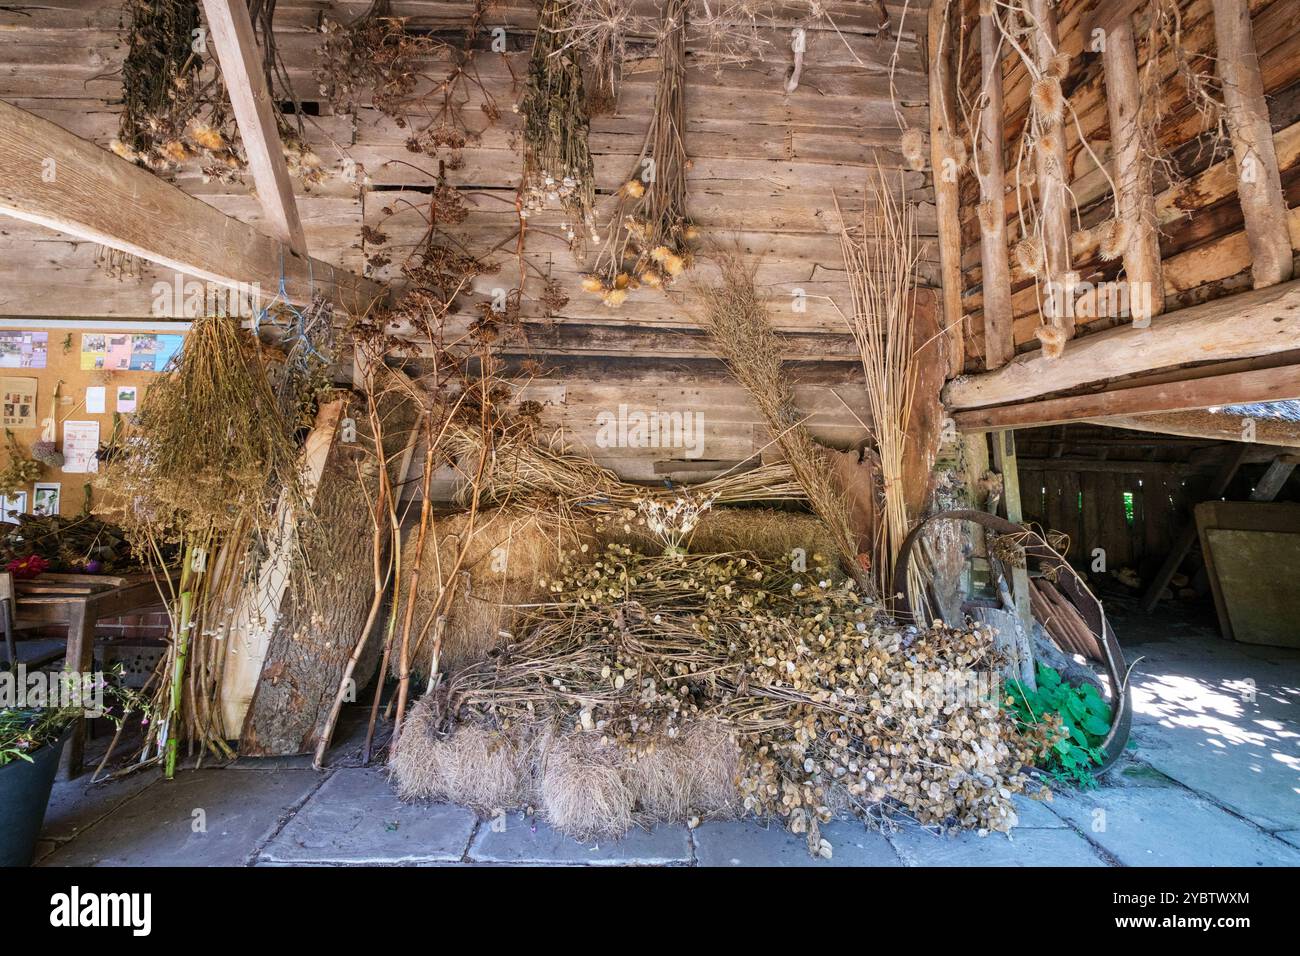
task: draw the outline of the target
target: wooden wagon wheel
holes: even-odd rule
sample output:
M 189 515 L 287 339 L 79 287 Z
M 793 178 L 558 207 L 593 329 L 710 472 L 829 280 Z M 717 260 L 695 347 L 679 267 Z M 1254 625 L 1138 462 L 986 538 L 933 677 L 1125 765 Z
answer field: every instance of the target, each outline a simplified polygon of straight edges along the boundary
M 1091 770 L 1095 777 L 1111 767 L 1122 753 L 1129 737 L 1132 719 L 1132 704 L 1123 654 L 1100 602 L 1065 558 L 1052 548 L 1037 531 L 986 512 L 974 510 L 949 510 L 926 517 L 911 530 L 901 546 L 894 570 L 894 581 L 905 581 L 913 546 L 923 530 L 932 523 L 942 521 L 970 521 L 997 533 L 1025 536 L 1025 555 L 1037 558 L 1045 570 L 1056 575 L 1056 585 L 1068 595 L 1100 645 L 1111 689 L 1112 719 L 1110 730 L 1101 746 L 1102 762 Z M 897 599 L 899 610 L 906 613 L 911 611 L 906 595 L 902 593 Z

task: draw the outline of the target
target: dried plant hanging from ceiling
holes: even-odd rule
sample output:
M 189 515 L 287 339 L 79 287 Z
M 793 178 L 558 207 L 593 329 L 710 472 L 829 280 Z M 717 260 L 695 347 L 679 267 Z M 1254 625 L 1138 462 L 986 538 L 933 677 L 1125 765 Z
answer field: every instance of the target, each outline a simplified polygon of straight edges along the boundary
M 644 285 L 653 288 L 667 287 L 691 265 L 693 258 L 690 244 L 697 232 L 686 216 L 686 176 L 689 165 L 684 142 L 686 53 L 685 44 L 687 0 L 664 0 L 657 47 L 661 67 L 645 142 L 631 176 L 620 189 L 606 240 L 592 269 L 583 279 L 584 290 L 600 296 L 605 305 L 617 308 L 631 292 Z
M 209 69 L 197 38 L 201 27 L 197 4 L 192 0 L 128 0 L 123 20 L 128 48 L 122 69 L 124 103 L 117 137 L 109 144 L 118 155 L 158 172 L 171 172 L 192 161 L 197 161 L 205 178 L 226 181 L 237 180 L 245 165 L 237 146 L 237 132 L 220 77 Z
M 581 52 L 566 40 L 570 0 L 544 0 L 530 61 L 528 86 L 520 107 L 523 118 L 524 167 L 521 216 L 526 218 L 531 211 L 560 206 L 569 218 L 561 226 L 572 249 L 582 250 L 587 240 L 599 242 L 594 220 L 595 185 L 592 159 L 588 145 L 589 125 L 584 96 Z

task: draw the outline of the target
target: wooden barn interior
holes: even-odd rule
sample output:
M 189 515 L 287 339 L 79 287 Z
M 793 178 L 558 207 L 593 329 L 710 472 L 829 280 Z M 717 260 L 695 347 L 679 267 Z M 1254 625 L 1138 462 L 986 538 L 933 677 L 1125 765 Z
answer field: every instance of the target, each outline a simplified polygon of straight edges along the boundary
M 1141 658 L 1150 644 L 1224 676 L 1241 653 L 1295 668 L 1300 597 L 1300 3 L 1284 0 L 28 0 L 0 4 L 0 349 L 5 407 L 3 602 L 8 669 L 109 673 L 127 721 L 74 719 L 61 745 L 62 777 L 98 781 L 300 754 L 326 769 L 346 736 L 365 765 L 390 767 L 400 797 L 464 803 L 484 818 L 525 804 L 573 837 L 622 833 L 635 823 L 747 815 L 778 820 L 821 858 L 834 852 L 823 832 L 841 812 L 878 820 L 892 807 L 930 827 L 1007 831 L 1016 821 L 1006 794 L 1103 781 L 1142 738 Z M 998 677 L 1011 691 L 961 707 L 1006 753 L 931 752 L 879 718 L 880 688 L 920 680 L 920 668 Z M 587 806 L 552 780 L 561 764 L 620 768 L 628 809 Z M 633 778 L 655 750 L 718 777 L 676 771 L 674 799 L 654 802 Z M 1061 681 L 1095 714 L 1017 711 Z M 1294 797 L 1296 755 L 1288 750 L 1265 783 Z

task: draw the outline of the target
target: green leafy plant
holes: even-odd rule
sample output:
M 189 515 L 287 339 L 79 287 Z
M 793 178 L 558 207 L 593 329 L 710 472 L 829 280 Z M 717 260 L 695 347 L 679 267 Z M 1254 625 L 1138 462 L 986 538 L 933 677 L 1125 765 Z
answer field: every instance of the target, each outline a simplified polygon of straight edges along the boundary
M 0 767 L 19 759 L 31 762 L 33 753 L 57 740 L 64 730 L 81 711 L 76 707 L 56 708 L 0 708 Z
M 1035 742 L 1040 768 L 1058 783 L 1086 789 L 1096 786 L 1091 770 L 1102 763 L 1101 745 L 1110 729 L 1112 718 L 1111 708 L 1092 683 L 1075 686 L 1065 681 L 1055 669 L 1040 663 L 1036 666 L 1037 690 L 1032 690 L 1017 680 L 1009 680 L 1003 700 L 1006 709 L 1016 715 L 1021 733 Z

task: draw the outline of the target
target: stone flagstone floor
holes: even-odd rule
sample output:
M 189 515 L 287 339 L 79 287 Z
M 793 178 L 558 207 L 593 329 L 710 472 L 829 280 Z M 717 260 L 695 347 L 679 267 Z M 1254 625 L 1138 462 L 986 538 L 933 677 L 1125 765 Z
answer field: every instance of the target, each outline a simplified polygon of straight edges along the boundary
M 911 825 L 880 834 L 852 821 L 836 821 L 823 830 L 835 849 L 831 861 L 811 859 L 801 837 L 751 822 L 706 822 L 695 829 L 665 825 L 606 843 L 579 843 L 520 813 L 487 821 L 458 806 L 400 803 L 382 770 L 359 766 L 360 720 L 347 721 L 325 772 L 311 770 L 308 758 L 241 759 L 226 767 L 184 770 L 171 783 L 143 774 L 96 786 L 80 781 L 55 785 L 37 861 L 44 866 L 87 865 L 328 865 L 957 866 L 1142 866 L 1147 865 L 1300 866 L 1300 652 L 1227 644 L 1206 629 L 1161 621 L 1158 635 L 1149 626 L 1127 630 L 1126 655 L 1134 662 L 1136 747 L 1094 792 L 1057 794 L 1050 803 L 1021 799 L 1020 824 L 1011 834 L 940 836 Z

